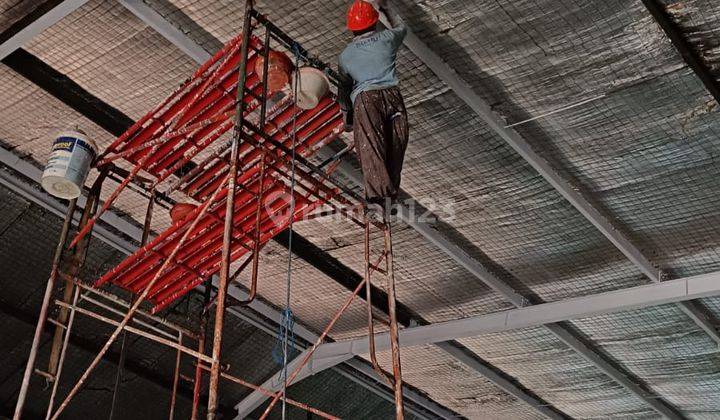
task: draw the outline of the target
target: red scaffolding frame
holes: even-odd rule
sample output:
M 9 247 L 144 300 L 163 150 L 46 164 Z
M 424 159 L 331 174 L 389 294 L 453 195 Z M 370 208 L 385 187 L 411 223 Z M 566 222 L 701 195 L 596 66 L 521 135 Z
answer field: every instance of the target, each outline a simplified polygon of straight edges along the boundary
M 218 401 L 218 381 L 222 377 L 273 397 L 261 418 L 265 419 L 279 399 L 325 418 L 336 417 L 286 398 L 283 393 L 263 389 L 223 371 L 221 363 L 222 335 L 228 282 L 249 265 L 252 269 L 249 298 L 244 304 L 251 302 L 257 291 L 259 252 L 263 245 L 297 220 L 303 219 L 322 206 L 327 206 L 365 228 L 365 278 L 341 306 L 309 352 L 305 363 L 364 286 L 367 292 L 369 332 L 372 343 L 371 273 L 378 272 L 387 277 L 394 375 L 386 375 L 377 363 L 372 345 L 371 360 L 376 370 L 385 377 L 395 393 L 398 419 L 403 418 L 402 391 L 392 263 L 392 242 L 389 222 L 371 222 L 362 215 L 364 200 L 331 176 L 339 161 L 332 158 L 326 166 L 314 164 L 307 158 L 340 135 L 343 125 L 341 112 L 332 95 L 322 99 L 316 108 L 304 110 L 297 107 L 291 96 L 270 96 L 267 88 L 268 60 L 264 60 L 262 78 L 255 71 L 258 58 L 269 57 L 272 43 L 293 54 L 298 62 L 324 69 L 330 80 L 337 84 L 337 75 L 254 9 L 247 0 L 242 33 L 231 40 L 164 101 L 113 142 L 95 162 L 100 175 L 93 185 L 76 234 L 69 241 L 75 201 L 71 201 L 55 256 L 15 412 L 15 420 L 21 415 L 45 322 L 57 325 L 48 371 L 36 371 L 54 383 L 46 418 L 57 419 L 120 334 L 130 332 L 177 350 L 170 415 L 172 419 L 182 355 L 196 359 L 192 418 L 197 419 L 200 387 L 204 371 L 209 371 L 208 419 L 214 419 Z M 141 247 L 118 265 L 88 285 L 77 277 L 85 256 L 94 224 L 139 174 L 152 179 Z M 74 319 L 78 313 L 115 326 L 114 332 L 56 410 L 54 403 Z M 215 274 L 219 274 L 211 355 L 206 355 L 205 315 L 196 332 L 159 318 L 155 315 Z M 201 205 L 148 242 L 154 201 L 178 190 Z M 132 167 L 101 207 L 99 197 L 102 183 L 120 159 Z M 372 225 L 383 230 L 386 244 L 377 262 L 370 264 L 369 231 Z M 129 302 L 99 289 L 108 283 L 130 292 L 134 298 Z M 52 300 L 58 278 L 67 284 L 62 299 Z M 60 308 L 56 319 L 47 318 L 51 302 Z M 66 249 L 70 254 L 68 271 L 59 268 Z M 248 257 L 231 276 L 230 264 L 244 256 Z M 183 344 L 189 339 L 197 342 L 197 351 Z M 305 362 L 286 378 L 290 384 Z M 232 129 L 232 141 L 224 142 L 222 137 Z M 252 33 L 263 26 L 264 40 Z M 146 301 L 152 306 L 148 312 L 140 308 Z M 86 306 L 105 310 L 103 315 Z

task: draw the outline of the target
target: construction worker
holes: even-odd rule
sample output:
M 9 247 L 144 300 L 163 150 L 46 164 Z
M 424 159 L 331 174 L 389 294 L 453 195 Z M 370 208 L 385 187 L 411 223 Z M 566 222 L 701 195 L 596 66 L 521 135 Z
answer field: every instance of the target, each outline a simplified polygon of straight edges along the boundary
M 369 2 L 357 0 L 350 6 L 347 15 L 347 27 L 355 36 L 338 58 L 341 81 L 339 91 L 339 101 L 345 116 L 346 131 L 353 131 L 355 144 L 362 168 L 366 198 L 370 209 L 383 215 L 397 197 L 400 187 L 401 171 L 408 140 L 408 120 L 403 98 L 398 87 L 398 79 L 396 75 L 396 56 L 407 30 L 399 17 L 387 13 L 385 1 Z M 391 25 L 389 29 L 377 30 L 380 11 L 387 15 Z

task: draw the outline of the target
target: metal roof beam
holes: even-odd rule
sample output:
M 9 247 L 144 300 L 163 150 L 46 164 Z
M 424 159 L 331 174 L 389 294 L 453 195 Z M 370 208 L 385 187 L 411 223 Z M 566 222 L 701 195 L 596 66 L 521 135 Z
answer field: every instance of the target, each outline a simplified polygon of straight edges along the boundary
M 656 0 L 641 0 L 651 15 L 667 36 L 684 61 L 702 82 L 708 91 L 720 105 L 720 82 L 716 79 L 699 53 L 685 37 L 678 26 L 674 21 L 661 3 Z
M 448 341 L 545 325 L 558 332 L 559 337 L 573 346 L 584 345 L 560 326 L 559 322 L 625 311 L 719 295 L 720 291 L 720 270 L 712 273 L 652 284 L 515 309 L 404 329 L 399 332 L 400 344 L 405 347 L 435 344 L 462 361 L 467 355 L 456 347 L 446 345 Z M 294 383 L 353 357 L 368 354 L 368 337 L 360 337 L 355 339 L 321 344 L 303 367 Z M 236 405 L 241 419 L 260 406 L 267 397 L 262 394 L 255 392 Z M 376 351 L 384 351 L 390 348 L 389 336 L 387 332 L 375 334 Z M 282 385 L 282 372 L 278 372 L 264 383 L 264 387 L 277 391 Z M 307 349 L 293 360 L 288 369 L 291 373 L 307 354 Z M 630 387 L 634 386 L 628 379 L 624 385 Z M 485 366 L 475 366 L 480 370 L 485 370 Z M 475 361 L 469 360 L 467 364 L 472 365 Z
M 567 321 L 621 312 L 720 295 L 720 270 L 710 273 L 657 283 L 650 284 L 514 309 L 403 329 L 399 332 L 400 342 L 403 346 L 418 346 L 488 334 L 535 327 Z M 355 339 L 323 344 L 315 352 L 315 360 L 335 358 L 346 354 L 359 355 L 368 354 L 368 340 L 366 336 Z M 389 337 L 387 332 L 375 334 L 377 351 L 389 350 Z
M 38 5 L 34 10 L 12 25 L 0 35 L 0 59 L 4 58 L 22 46 L 40 33 L 80 7 L 88 1 L 86 0 L 48 0 Z
M 134 122 L 130 117 L 93 95 L 74 81 L 24 49 L 20 48 L 3 59 L 2 63 L 43 90 L 102 128 L 115 136 L 119 136 L 127 130 Z
M 120 3 L 137 17 L 149 26 L 195 61 L 202 64 L 211 58 L 211 54 L 188 37 L 174 25 L 169 22 L 161 15 L 141 0 L 119 0 Z

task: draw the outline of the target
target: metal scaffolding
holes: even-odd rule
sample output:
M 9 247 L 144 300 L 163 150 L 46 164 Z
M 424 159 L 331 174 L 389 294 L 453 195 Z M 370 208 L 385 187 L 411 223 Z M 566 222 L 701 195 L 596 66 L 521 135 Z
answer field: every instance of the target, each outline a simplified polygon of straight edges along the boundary
M 337 84 L 337 75 L 252 7 L 252 1 L 247 1 L 242 32 L 196 70 L 175 92 L 121 135 L 99 156 L 94 165 L 99 174 L 91 188 L 76 233 L 70 234 L 76 201 L 70 202 L 54 259 L 16 407 L 14 419 L 20 419 L 33 372 L 53 383 L 46 419 L 58 419 L 116 340 L 126 333 L 137 335 L 177 350 L 169 416 L 173 418 L 181 365 L 188 355 L 195 361 L 192 419 L 199 416 L 200 392 L 205 372 L 209 374 L 207 419 L 214 419 L 218 408 L 218 386 L 220 378 L 248 387 L 272 398 L 261 418 L 266 418 L 279 400 L 319 416 L 334 419 L 332 415 L 285 397 L 285 391 L 271 391 L 229 374 L 222 362 L 222 337 L 228 287 L 246 267 L 251 267 L 249 295 L 241 304 L 250 304 L 257 294 L 259 251 L 266 242 L 298 220 L 312 216 L 321 207 L 342 215 L 366 231 L 366 277 L 346 299 L 299 365 L 295 362 L 285 381 L 290 384 L 364 286 L 368 293 L 368 317 L 370 337 L 374 337 L 369 277 L 377 271 L 387 278 L 390 334 L 393 359 L 392 374 L 386 374 L 373 358 L 374 369 L 383 374 L 394 389 L 397 419 L 403 418 L 403 398 L 395 301 L 390 222 L 370 220 L 365 213 L 365 200 L 331 176 L 340 161 L 332 158 L 317 166 L 307 158 L 339 136 L 343 125 L 339 108 L 333 97 L 324 97 L 314 109 L 299 109 L 291 94 L 279 98 L 268 90 L 268 68 L 272 51 L 279 49 L 295 56 L 297 63 L 321 69 L 332 83 Z M 89 285 L 79 277 L 90 243 L 90 236 L 96 223 L 126 188 L 143 188 L 148 201 L 140 249 Z M 78 313 L 116 328 L 63 400 L 55 404 L 73 324 Z M 186 328 L 156 315 L 216 274 L 220 275 L 214 300 L 206 287 L 205 307 L 196 329 Z M 196 208 L 149 241 L 155 203 L 177 192 L 199 203 Z M 56 326 L 47 371 L 36 368 L 40 340 L 47 322 Z M 384 247 L 376 263 L 370 263 L 370 234 L 372 227 L 384 232 Z M 101 187 L 107 178 L 120 179 L 119 185 L 100 206 Z M 130 300 L 100 288 L 110 285 L 130 293 Z M 215 304 L 213 333 L 206 337 L 210 308 Z M 61 299 L 54 299 L 60 282 L 65 282 Z M 245 259 L 231 275 L 231 265 L 245 256 Z M 114 394 L 119 393 L 122 357 Z M 231 141 L 222 144 L 222 137 L 232 129 Z M 53 306 L 58 309 L 56 318 L 48 317 Z M 255 71 L 261 58 L 263 72 Z M 138 181 L 140 174 L 151 181 Z M 126 351 L 123 338 L 121 355 Z

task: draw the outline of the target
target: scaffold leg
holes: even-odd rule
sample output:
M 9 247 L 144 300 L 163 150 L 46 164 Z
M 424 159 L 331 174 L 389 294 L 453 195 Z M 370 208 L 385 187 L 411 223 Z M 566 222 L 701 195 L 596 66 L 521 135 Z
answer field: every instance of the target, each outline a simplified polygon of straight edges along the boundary
M 177 349 L 176 355 L 176 359 L 174 371 L 173 381 L 170 406 L 169 415 L 169 420 L 173 420 L 174 416 L 178 386 L 179 382 L 180 368 L 182 353 L 181 349 Z M 183 345 L 183 336 L 182 332 L 178 332 L 178 345 L 181 346 Z
M 375 342 L 374 320 L 372 300 L 372 281 L 371 277 L 373 272 L 378 270 L 379 265 L 386 257 L 386 253 L 382 252 L 375 263 L 371 263 L 370 231 L 372 224 L 368 217 L 367 211 L 365 212 L 364 223 L 365 223 L 364 232 L 364 251 L 365 269 L 364 273 L 365 277 L 366 301 L 368 329 L 369 354 L 371 363 L 376 373 L 387 382 L 390 387 L 394 387 L 394 382 L 392 378 L 386 374 L 377 361 Z
M 207 314 L 208 306 L 211 300 L 212 281 L 209 278 L 205 283 L 204 301 L 203 306 L 204 310 L 200 314 L 198 345 L 198 354 L 204 354 L 205 350 L 206 333 L 208 318 Z M 195 374 L 193 386 L 193 396 L 191 416 L 191 420 L 197 420 L 198 418 L 200 395 L 202 387 L 203 374 L 200 360 L 196 360 Z
M 370 220 L 366 209 L 364 221 L 364 240 L 365 274 L 366 299 L 367 311 L 369 354 L 371 363 L 377 374 L 387 382 L 394 392 L 396 408 L 396 420 L 404 419 L 402 380 L 397 318 L 396 313 L 396 298 L 393 259 L 391 224 L 384 213 L 382 222 Z M 374 335 L 374 322 L 372 300 L 372 275 L 375 271 L 385 276 L 387 283 L 388 315 L 389 335 L 391 348 L 393 375 L 389 376 L 378 363 L 376 353 Z M 378 226 L 383 234 L 383 249 L 375 263 L 371 262 L 371 226 Z M 380 269 L 380 263 L 385 260 L 385 270 Z
M 244 93 L 247 76 L 247 65 L 251 32 L 251 20 L 252 0 L 246 0 L 245 9 L 245 15 L 243 23 L 243 37 L 241 51 L 241 60 L 238 72 L 238 103 L 236 111 L 236 118 L 235 127 L 232 139 L 228 180 L 228 193 L 226 201 L 226 208 L 223 235 L 221 264 L 217 294 L 213 340 L 212 357 L 213 361 L 211 368 L 208 395 L 208 409 L 207 420 L 214 420 L 218 404 L 218 390 L 220 375 L 220 363 L 227 289 L 230 272 L 231 254 L 230 243 L 232 239 L 233 227 L 234 203 L 238 165 L 240 136 L 243 129 L 243 119 L 245 108 Z
M 64 222 L 54 256 L 50 275 L 46 287 L 29 355 L 18 396 L 13 419 L 20 420 L 26 399 L 32 373 L 33 372 L 47 316 L 59 270 L 59 266 L 72 221 L 76 206 L 76 200 L 74 199 L 69 202 Z
M 61 348 L 56 372 L 54 375 L 54 380 L 46 414 L 46 420 L 50 418 L 54 405 L 55 397 L 56 397 L 67 351 L 70 336 L 74 322 L 76 305 L 77 306 L 80 293 L 80 288 L 74 288 L 74 295 L 72 299 L 72 307 L 70 308 L 70 312 Z
M 390 321 L 390 341 L 393 365 L 394 391 L 396 407 L 396 420 L 404 419 L 404 413 L 400 351 L 396 310 L 396 297 L 393 258 L 391 223 L 386 219 L 384 227 L 384 235 L 387 287 L 388 305 L 388 309 Z
M 58 324 L 55 329 L 48 366 L 48 373 L 54 376 L 60 367 L 58 367 L 65 329 L 68 322 L 68 318 L 69 314 L 67 308 L 61 307 L 57 317 Z M 101 188 L 107 173 L 103 170 L 94 182 L 88 195 L 78 226 L 78 230 L 84 229 L 90 219 L 95 213 L 99 204 Z M 90 243 L 90 236 L 85 236 L 72 251 L 66 272 L 70 278 L 74 278 L 79 274 L 80 270 L 84 263 Z M 73 281 L 69 279 L 65 281 L 65 286 L 62 301 L 69 304 L 72 301 L 75 287 Z

